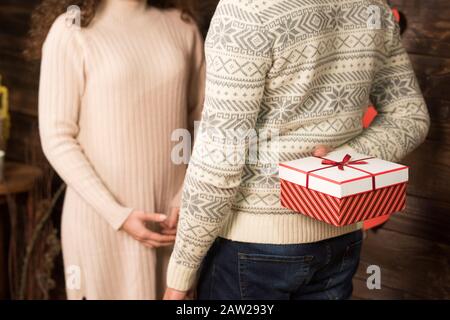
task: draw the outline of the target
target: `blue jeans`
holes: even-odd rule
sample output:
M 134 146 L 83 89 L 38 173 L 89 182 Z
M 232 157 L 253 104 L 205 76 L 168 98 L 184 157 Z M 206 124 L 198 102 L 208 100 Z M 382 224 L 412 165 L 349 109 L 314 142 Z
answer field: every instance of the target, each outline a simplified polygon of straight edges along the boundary
M 350 298 L 352 293 L 352 279 L 358 267 L 362 242 L 362 231 L 357 231 L 352 233 L 314 243 L 304 244 L 282 245 L 244 243 L 232 241 L 221 238 L 216 239 L 205 259 L 201 269 L 197 292 L 199 300 L 251 300 L 255 299 L 268 300 L 336 300 Z

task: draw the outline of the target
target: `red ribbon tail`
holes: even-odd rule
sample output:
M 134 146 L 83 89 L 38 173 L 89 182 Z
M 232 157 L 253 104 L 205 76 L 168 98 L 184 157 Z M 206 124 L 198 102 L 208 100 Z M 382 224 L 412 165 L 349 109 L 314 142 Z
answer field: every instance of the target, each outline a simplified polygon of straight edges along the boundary
M 349 164 L 368 164 L 368 162 L 366 161 L 351 161 L 353 162 L 349 162 Z
M 337 163 L 334 161 L 326 159 L 323 159 L 322 164 L 332 165 L 336 165 Z
M 351 158 L 351 155 L 347 154 L 346 154 L 342 161 L 344 163 L 348 162 Z

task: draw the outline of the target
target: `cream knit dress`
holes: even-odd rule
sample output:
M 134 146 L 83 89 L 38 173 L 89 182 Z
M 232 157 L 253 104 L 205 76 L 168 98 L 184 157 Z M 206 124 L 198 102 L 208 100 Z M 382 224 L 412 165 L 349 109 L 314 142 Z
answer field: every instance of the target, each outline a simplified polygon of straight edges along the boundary
M 203 101 L 204 65 L 202 38 L 194 24 L 183 21 L 180 12 L 175 10 L 164 11 L 147 7 L 146 1 L 104 0 L 88 28 L 80 28 L 67 22 L 64 14 L 54 22 L 44 45 L 41 72 L 39 111 L 40 131 L 45 154 L 57 172 L 68 185 L 63 212 L 62 229 L 62 240 L 68 299 L 159 299 L 165 276 L 163 271 L 170 253 L 147 248 L 119 229 L 134 208 L 151 213 L 166 213 L 177 204 L 186 169 L 184 165 L 176 165 L 171 160 L 172 147 L 177 143 L 171 141 L 172 131 L 181 128 L 192 128 L 194 119 L 199 118 Z

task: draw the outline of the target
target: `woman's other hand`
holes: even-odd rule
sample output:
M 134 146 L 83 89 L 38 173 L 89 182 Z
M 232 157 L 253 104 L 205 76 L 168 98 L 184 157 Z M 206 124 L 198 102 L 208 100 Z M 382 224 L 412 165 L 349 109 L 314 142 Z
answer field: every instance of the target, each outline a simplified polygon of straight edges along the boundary
M 140 242 L 147 247 L 152 248 L 157 248 L 169 246 L 173 245 L 175 241 L 175 235 L 157 233 L 152 231 L 147 228 L 146 223 L 151 222 L 158 223 L 162 223 L 168 219 L 165 215 L 156 213 L 147 213 L 143 211 L 135 210 L 129 215 L 127 219 L 124 223 L 121 229 L 127 233 L 131 236 L 136 240 Z
M 177 230 L 180 208 L 173 207 L 168 215 L 166 220 L 161 223 L 161 228 L 162 228 L 161 232 L 162 234 L 171 235 L 176 235 L 177 231 Z

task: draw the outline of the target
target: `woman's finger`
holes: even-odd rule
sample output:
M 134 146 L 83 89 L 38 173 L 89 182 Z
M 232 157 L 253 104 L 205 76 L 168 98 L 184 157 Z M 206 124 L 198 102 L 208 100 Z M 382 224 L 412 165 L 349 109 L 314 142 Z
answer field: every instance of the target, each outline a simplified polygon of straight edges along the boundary
M 166 235 L 150 231 L 148 234 L 149 235 L 145 237 L 145 240 L 149 240 L 159 242 L 171 242 L 175 241 L 175 235 Z
M 139 241 L 141 244 L 148 248 L 153 249 L 155 248 L 154 244 L 150 242 Z
M 167 235 L 176 235 L 177 233 L 177 229 L 175 228 L 173 229 L 162 229 L 161 232 L 162 234 Z
M 152 248 L 159 248 L 173 246 L 174 244 L 174 242 L 163 242 L 147 241 L 143 241 L 145 242 L 141 242 L 146 246 Z
M 152 222 L 156 222 L 160 223 L 165 221 L 167 220 L 167 216 L 163 214 L 155 213 L 143 213 L 141 217 L 143 221 Z
M 177 207 L 172 207 L 170 210 L 169 216 L 168 217 L 164 223 L 166 225 L 170 228 L 174 228 L 177 226 L 179 217 L 179 213 L 180 209 Z
M 147 228 L 143 228 L 143 229 L 139 234 L 137 238 L 141 241 L 145 241 L 164 242 L 171 242 L 175 241 L 175 235 L 166 235 L 151 231 Z

